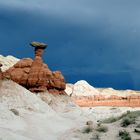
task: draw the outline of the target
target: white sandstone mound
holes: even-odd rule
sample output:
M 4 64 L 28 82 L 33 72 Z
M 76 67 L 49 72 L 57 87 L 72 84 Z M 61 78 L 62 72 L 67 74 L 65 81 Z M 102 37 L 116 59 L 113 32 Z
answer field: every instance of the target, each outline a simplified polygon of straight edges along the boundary
M 0 56 L 0 63 L 4 66 L 1 67 L 2 71 L 5 71 L 11 67 L 19 61 L 20 59 L 17 58 L 9 55 L 5 57 L 1 55 Z
M 96 133 L 95 131 L 97 120 L 113 116 L 118 116 L 127 111 L 128 110 L 134 110 L 134 108 L 125 108 L 121 109 L 119 108 L 113 109 L 106 107 L 82 108 L 76 106 L 71 100 L 69 96 L 64 95 L 60 96 L 49 94 L 47 92 L 43 93 L 34 94 L 27 90 L 21 86 L 9 80 L 3 80 L 0 88 L 0 140 L 58 140 L 91 140 Z M 117 128 L 120 124 L 115 125 L 115 132 L 109 131 L 108 130 L 107 135 L 100 135 L 100 140 L 107 140 L 117 139 L 117 134 L 121 128 Z M 94 129 L 92 133 L 82 133 L 87 127 L 87 121 L 93 122 L 93 127 Z M 114 125 L 110 124 L 109 130 L 114 130 Z M 138 135 L 137 137 L 132 139 L 138 139 Z M 110 138 L 111 133 L 111 139 Z
M 38 140 L 40 139 L 45 140 L 46 137 L 51 140 L 52 139 L 56 140 L 56 137 L 54 136 L 57 132 L 54 130 L 52 130 L 52 124 L 51 126 L 52 121 L 56 121 L 61 122 L 62 120 L 52 109 L 34 94 L 25 89 L 17 84 L 11 81 L 3 81 L 0 90 L 0 137 L 1 139 L 10 140 L 31 140 L 35 139 Z M 18 114 L 20 115 L 15 115 L 11 110 L 10 112 L 11 108 L 13 111 L 13 109 L 20 113 Z
M 97 89 L 93 87 L 85 81 L 83 80 L 81 80 L 77 82 L 73 85 L 69 84 L 67 84 L 66 89 L 67 90 L 65 90 L 68 95 L 77 96 L 88 96 L 99 95 L 100 93 Z
M 73 140 L 73 132 L 70 136 L 69 133 L 72 130 L 77 129 L 85 124 L 88 119 L 88 118 L 84 117 L 82 110 L 73 103 L 70 101 L 70 97 L 66 96 L 60 96 L 52 95 L 47 93 L 41 93 L 37 95 L 32 93 L 21 86 L 9 80 L 3 80 L 0 89 L 0 139 L 5 140 L 47 140 L 45 139 L 52 140 L 63 140 L 67 139 L 67 135 L 69 135 L 69 140 Z M 82 118 L 81 114 L 83 114 Z

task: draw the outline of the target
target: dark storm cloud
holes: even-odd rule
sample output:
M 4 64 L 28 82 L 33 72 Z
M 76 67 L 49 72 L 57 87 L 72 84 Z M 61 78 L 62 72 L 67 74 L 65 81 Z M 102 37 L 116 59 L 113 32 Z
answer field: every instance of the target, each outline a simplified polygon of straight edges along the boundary
M 96 86 L 112 86 L 118 88 L 132 88 L 139 89 L 140 78 L 136 78 L 140 69 L 139 60 L 140 58 L 139 54 L 140 50 L 139 46 L 140 42 L 140 17 L 139 19 L 140 12 L 139 8 L 140 0 L 116 0 L 118 1 L 110 0 L 70 0 L 72 1 L 64 0 L 13 0 L 0 2 L 0 39 L 1 41 L 0 52 L 5 55 L 10 54 L 19 57 L 33 56 L 32 52 L 32 48 L 28 47 L 28 43 L 33 40 L 37 40 L 45 42 L 49 44 L 44 56 L 45 60 L 52 69 L 61 69 L 69 82 L 81 79 L 85 79 Z

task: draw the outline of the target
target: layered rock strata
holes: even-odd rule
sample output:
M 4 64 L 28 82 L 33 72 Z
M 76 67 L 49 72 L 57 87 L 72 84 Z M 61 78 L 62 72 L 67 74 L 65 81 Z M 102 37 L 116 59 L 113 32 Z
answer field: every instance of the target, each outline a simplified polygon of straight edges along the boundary
M 124 97 L 117 96 L 113 96 L 107 97 L 103 96 L 99 95 L 101 96 L 88 96 L 90 97 L 81 96 L 77 97 L 79 96 L 72 97 L 73 101 L 78 105 L 82 107 L 89 107 L 102 106 L 106 106 L 121 107 L 140 107 L 140 95 L 132 95 Z
M 57 71 L 53 72 L 48 68 L 47 64 L 44 64 L 42 58 L 43 53 L 44 49 L 48 46 L 46 44 L 37 42 L 33 42 L 32 41 L 31 46 L 35 48 L 35 59 L 33 60 L 30 58 L 26 58 L 22 59 L 18 62 L 12 67 L 6 71 L 4 72 L 4 76 L 10 79 L 11 79 L 21 85 L 33 92 L 43 92 L 47 90 L 52 93 L 59 94 L 63 94 L 66 92 L 64 91 L 66 86 L 64 78 L 60 71 Z
M 140 93 L 139 91 L 127 90 L 115 90 L 111 88 L 95 88 L 90 85 L 85 81 L 81 80 L 82 81 L 79 81 L 73 85 L 71 84 L 67 84 L 66 93 L 71 96 L 71 97 L 76 104 L 82 107 L 87 107 L 102 106 L 106 106 L 131 107 L 140 107 Z

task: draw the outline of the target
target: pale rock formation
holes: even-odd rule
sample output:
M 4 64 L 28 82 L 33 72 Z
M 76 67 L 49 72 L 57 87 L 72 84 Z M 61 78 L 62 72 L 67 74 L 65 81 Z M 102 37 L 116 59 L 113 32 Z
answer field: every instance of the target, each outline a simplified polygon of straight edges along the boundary
M 99 95 L 100 93 L 97 89 L 93 87 L 85 81 L 83 80 L 81 80 L 77 82 L 73 85 L 69 84 L 68 84 L 65 91 L 66 91 L 66 93 L 70 95 L 71 93 L 72 95 L 73 96 L 88 96 Z
M 66 83 L 66 87 L 65 91 L 67 95 L 72 96 L 73 90 L 73 84 L 68 83 L 67 85 Z
M 11 67 L 19 61 L 20 59 L 17 58 L 9 55 L 5 57 L 5 56 L 0 55 L 0 62 L 2 65 L 1 70 L 4 71 L 5 71 Z

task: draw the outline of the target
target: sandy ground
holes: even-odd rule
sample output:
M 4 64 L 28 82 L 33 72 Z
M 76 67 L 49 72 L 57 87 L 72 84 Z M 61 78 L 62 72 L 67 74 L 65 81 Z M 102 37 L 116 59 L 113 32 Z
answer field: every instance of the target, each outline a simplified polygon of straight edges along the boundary
M 118 116 L 127 111 L 128 110 L 140 110 L 140 108 L 123 108 L 103 107 L 85 108 L 81 108 L 74 104 L 71 100 L 69 96 L 65 96 L 53 95 L 47 93 L 34 94 L 30 92 L 24 88 L 15 83 L 11 81 L 3 81 L 0 90 L 0 140 L 59 140 L 95 140 L 98 134 L 101 140 L 119 140 L 117 135 L 119 130 L 122 129 L 119 121 L 111 124 L 106 124 L 109 130 L 108 132 L 104 133 L 100 133 L 95 130 L 99 121 L 106 118 L 113 116 Z M 89 120 L 92 124 L 93 131 L 90 133 L 84 133 L 84 130 L 88 127 L 86 124 Z M 132 125 L 131 127 L 128 127 L 128 131 L 130 131 L 132 136 L 134 140 L 140 138 L 140 135 L 137 135 L 131 131 L 133 131 Z M 14 108 L 15 112 L 13 110 Z

